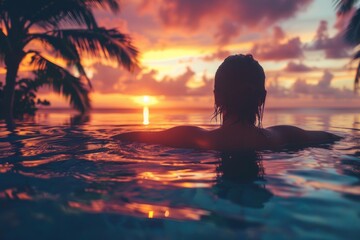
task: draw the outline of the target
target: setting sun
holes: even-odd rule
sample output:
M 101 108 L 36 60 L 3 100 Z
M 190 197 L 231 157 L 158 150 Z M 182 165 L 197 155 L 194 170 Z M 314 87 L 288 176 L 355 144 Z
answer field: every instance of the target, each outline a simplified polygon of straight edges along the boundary
M 142 96 L 137 96 L 132 98 L 134 103 L 135 103 L 142 106 L 148 106 L 157 104 L 159 102 L 158 98 L 154 96 L 144 95 Z
M 149 96 L 145 95 L 144 97 L 143 95 L 143 103 L 147 105 L 148 104 L 150 103 L 150 99 Z

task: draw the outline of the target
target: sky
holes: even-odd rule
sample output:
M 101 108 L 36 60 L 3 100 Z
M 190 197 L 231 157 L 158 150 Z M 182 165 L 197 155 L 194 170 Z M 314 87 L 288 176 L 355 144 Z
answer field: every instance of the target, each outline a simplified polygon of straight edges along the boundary
M 354 73 L 357 62 L 351 62 L 352 48 L 344 43 L 342 36 L 349 17 L 337 17 L 333 1 L 327 0 L 185 0 L 122 0 L 121 5 L 121 12 L 115 15 L 106 11 L 96 11 L 96 17 L 101 27 L 116 28 L 132 37 L 133 44 L 140 50 L 139 65 L 133 72 L 129 72 L 115 63 L 84 58 L 84 64 L 94 87 L 91 95 L 93 108 L 135 108 L 143 104 L 143 96 L 149 96 L 148 104 L 152 107 L 167 108 L 213 107 L 213 80 L 217 67 L 230 54 L 252 54 L 265 69 L 268 94 L 266 107 L 353 107 L 360 106 L 360 97 L 353 92 L 353 83 Z M 45 90 L 41 90 L 40 97 L 50 100 L 53 107 L 69 106 L 64 99 Z

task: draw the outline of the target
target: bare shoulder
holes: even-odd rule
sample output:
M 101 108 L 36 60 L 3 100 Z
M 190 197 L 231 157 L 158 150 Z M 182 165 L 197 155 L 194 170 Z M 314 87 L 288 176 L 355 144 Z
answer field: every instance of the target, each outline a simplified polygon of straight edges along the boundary
M 174 147 L 197 148 L 201 147 L 197 145 L 201 144 L 201 139 L 203 139 L 207 132 L 207 131 L 199 127 L 193 126 L 179 126 L 160 131 L 146 131 L 128 132 L 120 134 L 114 136 L 115 139 L 123 141 L 141 142 L 155 144 L 161 144 Z
M 287 125 L 280 125 L 276 126 L 273 126 L 265 129 L 279 144 L 286 145 L 302 145 L 313 144 L 328 143 L 336 141 L 340 139 L 340 137 L 334 134 L 324 131 L 313 131 L 305 130 L 301 128 L 293 126 Z
M 183 126 L 178 126 L 170 128 L 164 131 L 168 132 L 185 133 L 189 133 L 187 132 L 191 133 L 196 132 L 202 133 L 200 132 L 206 132 L 206 130 L 200 127 L 195 126 L 181 125 Z

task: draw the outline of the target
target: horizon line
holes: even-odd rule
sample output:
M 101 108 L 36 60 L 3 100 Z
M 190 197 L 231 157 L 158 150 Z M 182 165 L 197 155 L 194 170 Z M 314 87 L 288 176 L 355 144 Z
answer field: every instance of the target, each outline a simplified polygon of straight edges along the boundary
M 283 107 L 279 106 L 275 107 L 274 106 L 270 106 L 265 109 L 265 111 L 268 110 L 313 110 L 311 111 L 318 110 L 342 110 L 347 111 L 351 110 L 360 112 L 360 108 L 352 106 L 346 107 L 333 106 L 335 107 L 328 106 L 304 107 L 299 106 L 293 107 Z M 146 106 L 150 109 L 156 111 L 209 111 L 209 110 L 213 111 L 214 109 L 215 108 L 205 107 L 189 107 L 191 108 L 179 107 L 172 108 L 168 107 L 154 107 Z M 137 107 L 97 107 L 90 109 L 90 113 L 92 111 L 115 111 L 113 110 L 130 111 L 142 111 L 145 106 L 141 106 Z M 43 111 L 51 110 L 60 111 L 78 111 L 70 107 L 38 107 L 38 110 Z

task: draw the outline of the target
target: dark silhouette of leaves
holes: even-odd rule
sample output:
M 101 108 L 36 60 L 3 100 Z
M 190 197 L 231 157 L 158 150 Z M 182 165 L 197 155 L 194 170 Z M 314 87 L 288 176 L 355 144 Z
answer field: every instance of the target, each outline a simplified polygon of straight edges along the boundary
M 360 8 L 358 8 L 355 12 L 350 21 L 346 29 L 345 34 L 345 40 L 349 43 L 355 46 L 356 49 L 359 46 L 360 42 Z M 359 1 L 357 0 L 335 0 L 334 2 L 336 7 L 339 14 L 349 14 L 351 11 Z M 360 78 L 360 63 L 359 61 L 355 76 L 354 83 L 354 91 L 357 92 L 360 88 L 359 84 Z M 358 59 L 360 55 L 360 54 L 359 50 L 354 54 L 353 59 Z
M 47 85 L 51 87 L 56 92 L 64 96 L 69 99 L 70 103 L 73 107 L 81 112 L 86 112 L 90 107 L 90 100 L 88 94 L 88 90 L 83 83 L 81 77 L 76 77 L 71 74 L 65 69 L 53 63 L 40 55 L 36 54 L 32 57 L 32 64 L 38 67 L 38 69 L 35 73 L 35 81 L 42 85 Z
M 18 68 L 25 56 L 30 54 L 33 58 L 32 63 L 34 67 L 35 81 L 53 86 L 53 90 L 63 95 L 70 100 L 71 105 L 82 112 L 87 111 L 90 107 L 89 90 L 84 83 L 91 89 L 92 86 L 81 61 L 84 56 L 97 58 L 102 57 L 117 62 L 129 70 L 136 66 L 138 51 L 132 44 L 130 37 L 114 29 L 108 29 L 98 26 L 93 11 L 97 9 L 111 10 L 115 14 L 120 10 L 118 0 L 11 0 L 0 0 L 0 62 L 4 62 L 7 70 L 3 97 L 4 107 L 10 116 L 12 114 L 11 105 L 13 101 Z M 66 63 L 66 68 L 57 65 L 42 57 L 40 50 L 31 49 L 32 43 L 36 41 L 40 43 L 58 58 L 63 59 Z M 77 73 L 72 73 L 67 69 L 76 69 Z

